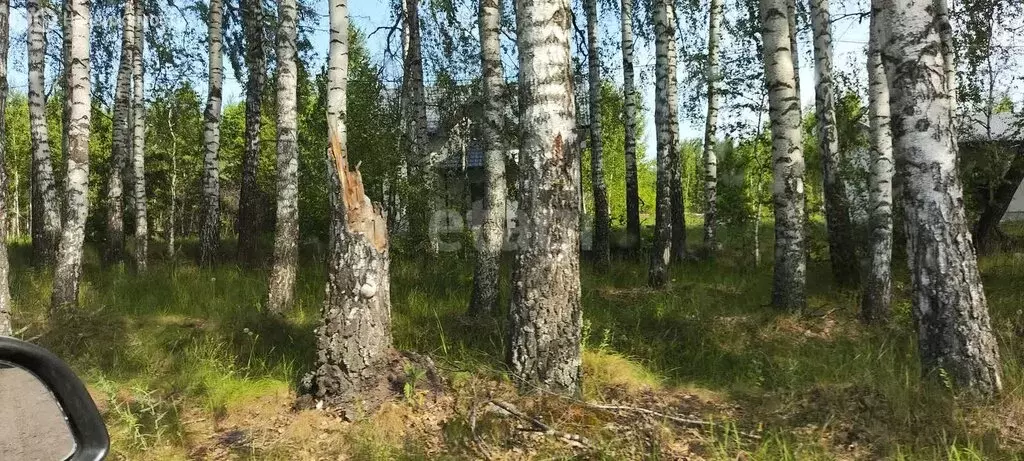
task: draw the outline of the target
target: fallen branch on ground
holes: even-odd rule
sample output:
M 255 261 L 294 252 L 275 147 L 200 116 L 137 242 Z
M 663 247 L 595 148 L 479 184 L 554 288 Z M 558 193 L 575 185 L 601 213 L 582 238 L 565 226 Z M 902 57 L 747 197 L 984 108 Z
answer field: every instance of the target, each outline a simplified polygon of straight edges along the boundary
M 588 439 L 579 435 L 558 430 L 544 423 L 538 419 L 529 416 L 520 411 L 512 404 L 498 400 L 490 400 L 490 403 L 502 410 L 516 417 L 533 425 L 534 429 L 524 428 L 520 428 L 520 430 L 530 430 L 543 433 L 561 439 L 570 445 L 578 448 L 591 449 L 592 446 Z
M 664 413 L 644 408 L 628 406 L 598 404 L 580 401 L 580 403 L 590 408 L 608 411 L 625 411 L 638 413 L 661 418 L 678 423 L 683 425 L 702 428 L 714 426 L 715 422 L 698 419 L 683 417 Z M 741 435 L 754 439 L 762 439 L 759 435 L 747 432 L 737 432 Z

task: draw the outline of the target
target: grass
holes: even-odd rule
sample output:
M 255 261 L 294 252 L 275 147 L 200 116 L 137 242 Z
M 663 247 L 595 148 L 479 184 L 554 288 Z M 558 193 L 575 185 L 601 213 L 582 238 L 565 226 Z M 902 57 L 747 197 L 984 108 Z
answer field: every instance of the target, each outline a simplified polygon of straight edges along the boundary
M 154 261 L 148 273 L 138 276 L 123 267 L 101 268 L 95 250 L 87 250 L 81 309 L 69 318 L 47 320 L 50 274 L 28 268 L 29 246 L 12 247 L 12 286 L 20 337 L 36 340 L 67 360 L 86 380 L 111 429 L 114 459 L 293 459 L 349 457 L 357 459 L 461 459 L 481 456 L 477 436 L 495 457 L 698 459 L 1024 459 L 1024 352 L 1022 348 L 1024 259 L 1010 251 L 983 258 L 980 264 L 1002 355 L 1006 391 L 994 402 L 976 402 L 943 386 L 942 380 L 921 380 L 904 270 L 897 270 L 895 319 L 887 326 L 867 328 L 857 323 L 857 295 L 833 288 L 824 256 L 813 250 L 808 273 L 809 306 L 805 313 L 781 313 L 766 306 L 771 285 L 770 226 L 764 226 L 762 267 L 755 267 L 740 234 L 726 235 L 726 251 L 714 262 L 690 262 L 673 267 L 671 288 L 660 292 L 646 289 L 646 261 L 616 261 L 605 275 L 583 268 L 585 401 L 622 403 L 674 414 L 690 413 L 715 424 L 686 428 L 658 418 L 622 419 L 552 397 L 514 394 L 502 370 L 504 320 L 501 315 L 476 320 L 463 315 L 471 287 L 472 260 L 462 257 L 424 259 L 395 255 L 392 270 L 393 329 L 396 347 L 432 356 L 447 381 L 444 393 L 412 386 L 376 415 L 346 423 L 324 412 L 290 410 L 297 381 L 312 365 L 324 277 L 322 266 L 311 262 L 300 269 L 294 310 L 281 320 L 263 314 L 266 273 L 228 265 L 203 270 L 185 261 Z M 482 410 L 481 403 L 497 395 L 563 430 L 585 435 L 596 448 L 582 453 L 555 439 L 516 431 L 512 422 Z

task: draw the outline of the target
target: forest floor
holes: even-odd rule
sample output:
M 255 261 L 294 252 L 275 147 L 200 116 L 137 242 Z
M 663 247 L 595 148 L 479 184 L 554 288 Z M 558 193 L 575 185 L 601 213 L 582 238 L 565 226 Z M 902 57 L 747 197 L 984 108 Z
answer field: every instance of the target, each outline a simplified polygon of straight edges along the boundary
M 744 244 L 731 242 L 714 262 L 690 262 L 674 267 L 671 288 L 657 292 L 646 288 L 646 261 L 616 261 L 609 272 L 598 275 L 584 264 L 584 392 L 578 400 L 538 393 L 518 395 L 502 370 L 504 317 L 469 318 L 464 315 L 471 288 L 472 262 L 467 254 L 451 254 L 427 261 L 395 256 L 392 268 L 393 331 L 396 347 L 432 357 L 443 385 L 430 385 L 424 369 L 407 368 L 404 388 L 377 413 L 346 420 L 322 410 L 294 410 L 296 382 L 312 367 L 324 279 L 322 266 L 312 262 L 302 268 L 297 284 L 297 307 L 284 318 L 268 317 L 262 310 L 266 273 L 229 266 L 200 270 L 183 256 L 176 261 L 154 261 L 146 275 L 137 275 L 122 266 L 101 269 L 95 250 L 87 250 L 81 309 L 69 318 L 47 322 L 50 275 L 28 268 L 28 246 L 14 246 L 12 284 L 20 335 L 51 348 L 83 376 L 106 419 L 112 438 L 112 459 L 757 459 L 769 460 L 864 459 L 1024 460 L 1024 255 L 1010 251 L 982 258 L 981 268 L 1004 365 L 1005 391 L 995 402 L 977 402 L 951 392 L 941 379 L 921 380 L 904 269 L 897 268 L 895 314 L 888 327 L 864 327 L 857 321 L 857 294 L 833 288 L 820 238 L 810 252 L 808 309 L 800 313 L 779 312 L 766 305 L 771 287 L 770 250 L 757 267 Z

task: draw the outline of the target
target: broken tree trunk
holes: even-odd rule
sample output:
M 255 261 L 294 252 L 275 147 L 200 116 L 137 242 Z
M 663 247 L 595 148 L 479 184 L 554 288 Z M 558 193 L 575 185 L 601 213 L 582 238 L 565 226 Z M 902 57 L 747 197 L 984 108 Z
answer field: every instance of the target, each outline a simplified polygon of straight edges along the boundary
M 313 397 L 345 412 L 356 408 L 370 412 L 379 402 L 374 397 L 382 394 L 372 391 L 387 383 L 386 367 L 394 356 L 391 333 L 388 241 L 386 219 L 379 204 L 373 204 L 365 194 L 358 166 L 350 171 L 347 157 L 337 133 L 332 129 L 330 153 L 337 179 L 332 181 L 337 191 L 333 198 L 332 235 L 328 264 L 328 278 L 322 314 L 323 322 L 317 331 L 318 353 L 316 366 L 307 383 Z

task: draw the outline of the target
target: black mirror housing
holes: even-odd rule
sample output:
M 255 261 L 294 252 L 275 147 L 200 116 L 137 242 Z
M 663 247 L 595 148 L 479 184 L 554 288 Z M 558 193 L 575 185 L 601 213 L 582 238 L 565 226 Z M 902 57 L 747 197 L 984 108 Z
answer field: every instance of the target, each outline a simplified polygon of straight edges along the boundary
M 65 362 L 49 351 L 37 345 L 10 337 L 0 336 L 0 360 L 20 367 L 34 374 L 51 392 L 64 413 L 76 443 L 76 450 L 68 459 L 72 461 L 98 461 L 105 458 L 109 449 L 109 436 L 104 422 L 94 402 L 82 382 Z

